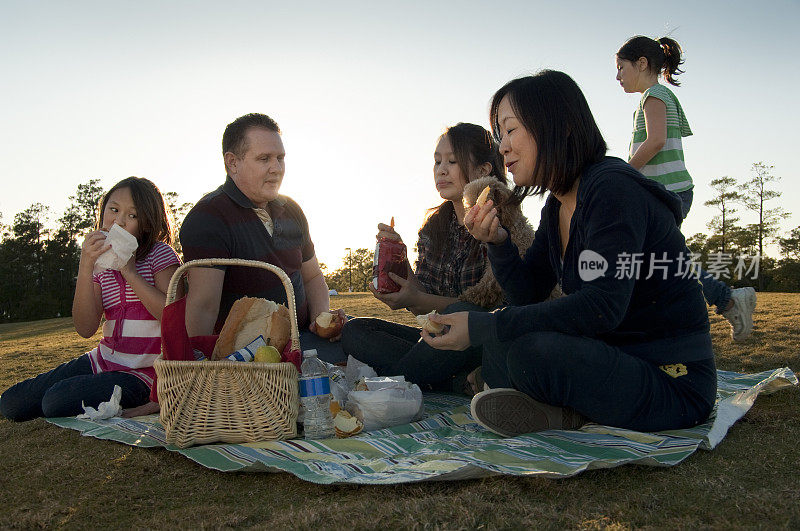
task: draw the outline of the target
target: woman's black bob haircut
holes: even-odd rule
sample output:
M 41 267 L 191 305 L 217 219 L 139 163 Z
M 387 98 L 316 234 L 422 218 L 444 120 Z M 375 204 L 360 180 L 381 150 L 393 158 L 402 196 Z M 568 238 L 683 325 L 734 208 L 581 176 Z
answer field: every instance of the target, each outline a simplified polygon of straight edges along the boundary
M 544 70 L 535 74 L 510 81 L 495 93 L 492 99 L 490 111 L 490 121 L 493 133 L 497 140 L 501 140 L 498 108 L 503 98 L 507 97 L 516 116 L 535 141 L 537 151 L 531 186 L 515 186 L 513 195 L 519 199 L 529 195 L 542 195 L 547 191 L 563 195 L 571 190 L 582 173 L 588 166 L 600 162 L 605 156 L 607 146 L 590 110 L 586 99 L 575 81 L 565 73 L 552 70 Z

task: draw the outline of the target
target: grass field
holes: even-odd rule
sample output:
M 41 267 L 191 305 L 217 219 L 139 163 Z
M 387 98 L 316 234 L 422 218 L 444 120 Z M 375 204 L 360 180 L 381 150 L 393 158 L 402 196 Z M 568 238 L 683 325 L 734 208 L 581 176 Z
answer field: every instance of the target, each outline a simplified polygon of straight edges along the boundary
M 598 529 L 709 527 L 714 528 L 797 528 L 800 524 L 800 389 L 794 388 L 758 398 L 752 410 L 732 428 L 724 441 L 712 452 L 700 451 L 676 467 L 662 469 L 638 466 L 592 471 L 564 480 L 504 477 L 448 483 L 425 483 L 387 487 L 365 486 L 320 486 L 302 481 L 288 474 L 221 473 L 203 468 L 177 454 L 161 449 L 142 449 L 80 436 L 77 432 L 55 427 L 41 420 L 18 424 L 0 418 L 0 491 L 3 495 L 0 528 L 18 527 L 115 528 L 210 528 L 241 526 L 263 528 L 440 528 L 451 529 L 536 527 Z M 726 323 L 716 315 L 710 315 L 718 368 L 748 373 L 785 366 L 800 372 L 800 294 L 760 294 L 753 337 L 744 343 L 732 343 Z M 73 331 L 70 319 L 54 319 L 35 322 L 0 325 L 0 390 L 92 348 L 99 338 L 82 339 Z M 332 304 L 354 315 L 383 317 L 412 324 L 410 313 L 388 311 L 367 294 L 349 294 L 333 297 Z

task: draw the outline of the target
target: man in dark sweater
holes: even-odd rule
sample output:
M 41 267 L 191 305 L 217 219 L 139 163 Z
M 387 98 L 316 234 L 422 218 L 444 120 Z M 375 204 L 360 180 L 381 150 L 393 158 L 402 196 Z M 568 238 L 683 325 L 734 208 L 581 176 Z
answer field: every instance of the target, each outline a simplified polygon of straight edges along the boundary
M 278 194 L 285 171 L 285 153 L 280 130 L 274 120 L 263 114 L 247 114 L 228 125 L 223 136 L 222 147 L 227 176 L 224 184 L 201 199 L 187 215 L 182 225 L 180 236 L 185 261 L 207 258 L 231 258 L 263 261 L 280 267 L 291 280 L 295 296 L 302 349 L 317 348 L 321 358 L 331 362 L 343 361 L 344 355 L 339 344 L 323 340 L 312 333 L 316 316 L 330 308 L 329 291 L 316 256 L 304 212 L 294 200 Z M 186 328 L 190 337 L 208 335 L 219 331 L 233 303 L 243 296 L 260 297 L 286 304 L 286 292 L 279 278 L 270 271 L 240 266 L 218 266 L 214 268 L 192 268 L 189 272 L 189 290 L 186 309 Z

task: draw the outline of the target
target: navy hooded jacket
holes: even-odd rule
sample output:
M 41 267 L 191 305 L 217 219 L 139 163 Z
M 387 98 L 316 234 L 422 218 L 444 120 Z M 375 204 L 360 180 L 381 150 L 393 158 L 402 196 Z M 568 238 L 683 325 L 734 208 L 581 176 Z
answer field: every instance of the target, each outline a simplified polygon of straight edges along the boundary
M 578 186 L 576 208 L 571 220 L 569 241 L 562 262 L 559 229 L 559 201 L 551 194 L 547 198 L 533 244 L 522 259 L 508 238 L 501 244 L 488 246 L 492 269 L 510 305 L 490 313 L 469 313 L 469 335 L 473 345 L 494 341 L 510 341 L 530 332 L 551 331 L 597 339 L 658 364 L 712 358 L 708 315 L 701 287 L 689 265 L 689 252 L 679 226 L 682 219 L 680 198 L 618 158 L 607 157 L 583 172 Z M 566 297 L 545 301 L 559 279 Z

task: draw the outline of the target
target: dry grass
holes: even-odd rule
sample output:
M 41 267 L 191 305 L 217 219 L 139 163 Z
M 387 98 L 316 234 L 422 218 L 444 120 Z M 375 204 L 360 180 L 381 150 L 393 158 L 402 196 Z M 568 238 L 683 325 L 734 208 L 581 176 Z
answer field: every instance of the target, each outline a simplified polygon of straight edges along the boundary
M 796 388 L 759 398 L 749 414 L 732 428 L 724 442 L 712 452 L 699 452 L 677 467 L 662 469 L 631 466 L 588 472 L 567 480 L 504 477 L 451 483 L 427 483 L 386 487 L 354 486 L 317 486 L 285 474 L 218 473 L 163 449 L 141 449 L 80 436 L 77 432 L 54 427 L 41 420 L 19 424 L 0 419 L 0 491 L 4 496 L 0 528 L 17 527 L 119 528 L 128 527 L 195 527 L 401 528 L 506 528 L 539 527 L 593 529 L 700 527 L 796 527 L 800 518 L 800 450 L 800 390 Z M 800 294 L 760 294 L 755 335 L 741 345 L 731 342 L 724 321 L 712 315 L 712 329 L 719 368 L 740 371 L 757 371 L 786 365 L 800 371 Z M 97 342 L 78 338 L 67 318 L 0 326 L 0 389 L 79 354 Z M 367 294 L 344 294 L 332 301 L 351 314 L 379 316 L 412 324 L 410 314 L 385 310 Z

